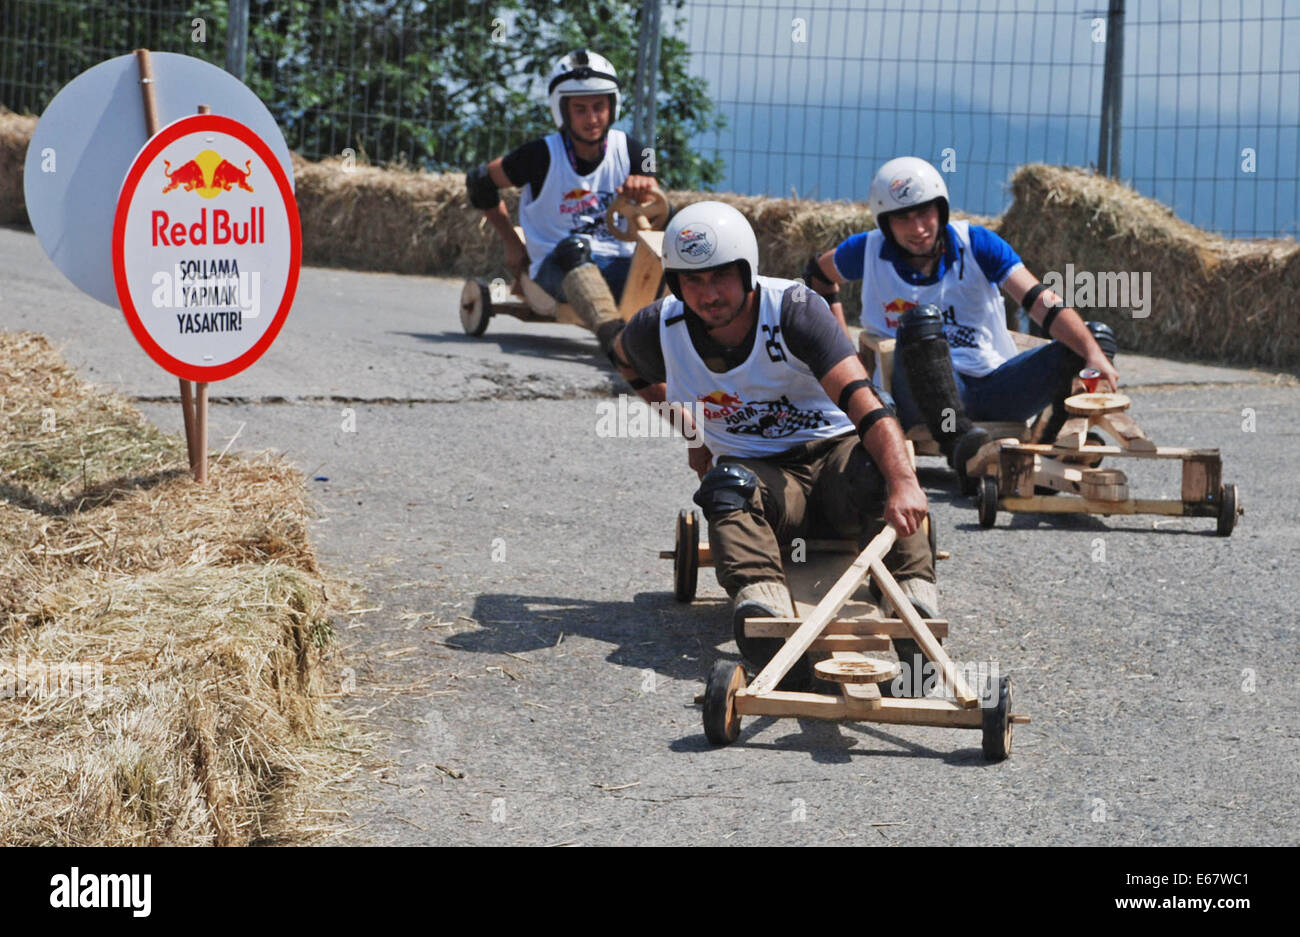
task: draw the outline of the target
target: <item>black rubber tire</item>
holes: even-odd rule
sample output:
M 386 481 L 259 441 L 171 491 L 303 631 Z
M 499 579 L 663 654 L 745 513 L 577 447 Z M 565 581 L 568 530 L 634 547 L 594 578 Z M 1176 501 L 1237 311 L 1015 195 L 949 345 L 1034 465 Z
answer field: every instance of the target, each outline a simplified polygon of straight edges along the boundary
M 1236 484 L 1226 484 L 1221 486 L 1220 491 L 1219 511 L 1217 521 L 1216 532 L 1218 536 L 1226 537 L 1231 535 L 1234 529 L 1238 512 L 1238 492 Z
M 698 512 L 694 510 L 682 509 L 679 513 L 676 527 L 674 569 L 674 596 L 678 603 L 691 603 L 696 596 L 698 580 L 699 560 L 699 540 L 700 518 Z
M 481 279 L 467 280 L 462 292 L 460 311 L 460 319 L 464 332 L 471 337 L 479 337 L 483 335 L 493 314 L 490 290 L 487 284 Z
M 990 761 L 997 762 L 1005 760 L 1010 754 L 1012 746 L 1012 725 L 1010 721 L 1013 699 L 1011 679 L 1010 675 L 1000 676 L 996 700 L 992 706 L 986 706 L 982 711 L 982 747 L 985 758 Z M 985 685 L 985 697 L 981 705 L 992 697 L 992 676 Z
M 992 528 L 996 521 L 998 506 L 998 485 L 997 480 L 989 476 L 985 476 L 980 479 L 980 485 L 977 497 L 977 510 L 979 523 L 982 528 Z
M 709 676 L 704 695 L 703 708 L 703 724 L 706 737 L 713 745 L 726 745 L 735 742 L 739 735 L 741 726 L 741 718 L 735 711 L 734 691 L 747 685 L 743 667 L 731 661 L 720 660 L 715 662 Z

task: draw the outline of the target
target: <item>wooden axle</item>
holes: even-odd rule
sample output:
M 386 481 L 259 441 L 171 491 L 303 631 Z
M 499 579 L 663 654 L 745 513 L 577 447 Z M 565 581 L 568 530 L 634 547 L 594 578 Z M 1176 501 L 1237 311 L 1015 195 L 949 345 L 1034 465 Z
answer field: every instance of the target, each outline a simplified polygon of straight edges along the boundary
M 1220 457 L 1220 449 L 1196 449 L 1180 447 L 1159 447 L 1149 450 L 1134 450 L 1112 445 L 1086 445 L 1080 448 L 1070 448 L 1053 445 L 1007 441 L 1003 442 L 1003 448 L 1013 451 L 1020 451 L 1043 455 L 1062 456 L 1077 458 L 1084 456 L 1123 456 L 1137 458 L 1166 459 L 1195 459 L 1202 460 Z
M 1156 515 L 1216 517 L 1219 510 L 1217 504 L 1206 502 L 1189 503 L 1164 499 L 1131 499 L 1119 501 L 1106 501 L 1083 498 L 1058 498 L 1050 496 L 1034 496 L 1022 497 L 1011 496 L 998 499 L 999 507 L 1011 512 L 1118 515 L 1152 514 Z
M 881 698 L 878 707 L 870 706 L 867 701 L 849 697 L 824 694 L 781 691 L 754 693 L 750 687 L 736 691 L 735 702 L 737 714 L 811 718 L 845 721 L 864 721 L 899 724 L 978 729 L 982 727 L 982 711 L 977 708 L 964 709 L 949 701 L 935 698 L 899 699 Z
M 804 544 L 804 548 L 807 554 L 857 554 L 859 550 L 854 540 L 807 539 Z M 701 543 L 698 548 L 698 566 L 703 567 L 714 566 L 713 556 L 710 545 L 706 543 Z M 661 550 L 658 555 L 662 559 L 675 559 L 675 550 Z M 791 546 L 787 545 L 782 548 L 783 555 L 788 556 L 792 551 Z
M 898 618 L 837 618 L 831 620 L 822 631 L 823 636 L 840 635 L 851 636 L 874 635 L 893 637 L 910 637 L 911 633 L 905 622 Z M 795 618 L 748 618 L 745 625 L 745 635 L 750 637 L 786 638 L 796 630 L 803 620 Z M 949 632 L 948 620 L 936 619 L 922 619 L 936 638 L 946 638 Z

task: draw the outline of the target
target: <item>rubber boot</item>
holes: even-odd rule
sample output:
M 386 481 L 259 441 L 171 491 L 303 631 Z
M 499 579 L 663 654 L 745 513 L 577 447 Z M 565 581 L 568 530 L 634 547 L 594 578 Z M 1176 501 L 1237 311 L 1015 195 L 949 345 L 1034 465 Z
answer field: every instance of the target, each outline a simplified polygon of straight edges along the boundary
M 956 443 L 974 427 L 966 414 L 955 382 L 948 344 L 944 336 L 942 313 L 937 306 L 926 304 L 905 314 L 899 325 L 897 353 L 906 372 L 908 386 L 929 431 L 943 454 L 951 464 Z

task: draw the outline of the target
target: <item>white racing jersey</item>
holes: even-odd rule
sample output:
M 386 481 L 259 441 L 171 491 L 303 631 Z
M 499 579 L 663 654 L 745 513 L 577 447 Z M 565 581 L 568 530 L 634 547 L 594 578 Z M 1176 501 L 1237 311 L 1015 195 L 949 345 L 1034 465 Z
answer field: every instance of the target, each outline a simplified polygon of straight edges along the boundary
M 945 335 L 955 369 L 962 374 L 979 377 L 989 373 L 1019 353 L 1006 326 L 1004 303 L 997 287 L 984 276 L 974 259 L 968 221 L 954 221 L 948 226 L 955 238 L 959 260 L 951 265 L 937 283 L 921 285 L 908 283 L 900 276 L 890 261 L 879 257 L 885 236 L 877 229 L 868 233 L 865 246 L 862 305 L 862 326 L 870 333 L 894 338 L 899 320 L 904 313 L 920 305 L 932 303 L 943 309 Z
M 664 299 L 658 322 L 666 376 L 666 400 L 689 405 L 701 436 L 715 458 L 724 455 L 760 458 L 777 454 L 800 444 L 837 436 L 853 429 L 851 421 L 827 396 L 821 384 L 805 363 L 794 356 L 786 345 L 780 327 L 782 296 L 795 281 L 757 276 L 757 329 L 750 355 L 743 363 L 726 372 L 712 372 L 697 353 L 685 322 L 683 304 L 674 298 Z
M 612 128 L 607 135 L 604 159 L 589 175 L 580 175 L 573 169 L 559 131 L 544 138 L 549 152 L 549 168 L 545 181 L 534 200 L 530 186 L 525 186 L 520 196 L 519 216 L 530 260 L 529 276 L 535 277 L 542 261 L 562 239 L 574 234 L 589 237 L 593 254 L 631 257 L 636 243 L 620 241 L 608 230 L 605 221 L 606 210 L 615 197 L 617 188 L 626 182 L 631 172 L 625 133 Z

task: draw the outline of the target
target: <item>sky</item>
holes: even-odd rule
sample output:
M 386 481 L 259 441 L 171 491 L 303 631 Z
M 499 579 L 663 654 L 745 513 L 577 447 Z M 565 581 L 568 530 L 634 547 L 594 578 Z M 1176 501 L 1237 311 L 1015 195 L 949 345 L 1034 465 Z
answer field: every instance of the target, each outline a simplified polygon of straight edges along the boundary
M 703 152 L 723 156 L 727 172 L 718 189 L 756 194 L 863 199 L 876 168 L 893 155 L 918 155 L 951 169 L 946 176 L 954 204 L 971 213 L 998 214 L 1009 204 L 1008 182 L 1017 165 L 1037 161 L 1080 166 L 1096 165 L 1105 52 L 1105 0 L 945 0 L 837 2 L 833 0 L 687 0 L 676 34 L 692 49 L 692 73 L 704 78 L 729 127 L 694 141 Z M 1197 225 L 1231 236 L 1300 236 L 1300 55 L 1300 0 L 1127 0 L 1124 32 L 1121 177 L 1144 194 L 1157 198 Z

